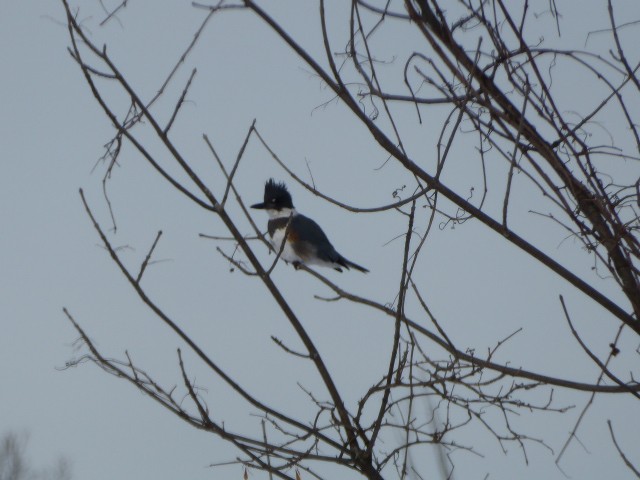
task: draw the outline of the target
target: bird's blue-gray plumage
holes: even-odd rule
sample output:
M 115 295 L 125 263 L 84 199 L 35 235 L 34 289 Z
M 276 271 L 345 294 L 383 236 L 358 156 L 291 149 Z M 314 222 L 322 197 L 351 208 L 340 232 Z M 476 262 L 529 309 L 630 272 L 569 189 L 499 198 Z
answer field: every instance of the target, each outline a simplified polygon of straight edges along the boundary
M 331 244 L 326 235 L 319 225 L 311 219 L 300 214 L 291 217 L 291 223 L 289 227 L 288 239 L 292 244 L 294 251 L 303 259 L 313 256 L 317 256 L 320 260 L 332 263 L 340 263 L 341 257 Z M 272 219 L 268 223 L 268 230 L 271 237 L 277 229 L 286 228 L 289 222 L 289 218 Z

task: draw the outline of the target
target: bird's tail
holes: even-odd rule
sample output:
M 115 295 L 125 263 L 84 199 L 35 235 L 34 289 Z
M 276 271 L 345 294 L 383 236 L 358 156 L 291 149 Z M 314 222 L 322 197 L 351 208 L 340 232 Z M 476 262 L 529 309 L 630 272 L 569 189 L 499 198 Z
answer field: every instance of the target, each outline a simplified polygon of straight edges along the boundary
M 370 271 L 369 270 L 353 262 L 352 262 L 341 256 L 338 262 L 340 265 L 348 269 L 353 268 L 359 271 L 364 273 L 368 273 Z

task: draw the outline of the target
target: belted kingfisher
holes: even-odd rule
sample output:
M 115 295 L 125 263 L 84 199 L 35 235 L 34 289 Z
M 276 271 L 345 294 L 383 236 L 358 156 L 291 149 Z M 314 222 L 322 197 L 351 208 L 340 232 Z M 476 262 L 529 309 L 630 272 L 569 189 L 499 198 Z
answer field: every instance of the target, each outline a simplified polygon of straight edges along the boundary
M 272 178 L 265 183 L 264 202 L 252 205 L 251 208 L 266 210 L 269 216 L 268 229 L 271 244 L 277 253 L 282 248 L 281 258 L 297 267 L 301 264 L 310 265 L 318 265 L 333 268 L 342 273 L 342 267 L 348 269 L 353 268 L 365 273 L 369 270 L 346 259 L 336 251 L 319 225 L 311 219 L 298 213 L 293 206 L 291 196 L 284 183 L 276 183 Z M 287 235 L 285 246 L 281 247 L 286 231 Z

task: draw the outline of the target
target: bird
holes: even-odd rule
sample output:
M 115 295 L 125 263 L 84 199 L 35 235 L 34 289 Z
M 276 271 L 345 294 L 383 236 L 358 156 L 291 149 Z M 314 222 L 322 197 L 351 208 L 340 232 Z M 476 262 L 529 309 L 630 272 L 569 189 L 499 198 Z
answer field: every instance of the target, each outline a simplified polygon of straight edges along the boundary
M 370 272 L 369 270 L 347 259 L 337 252 L 320 226 L 313 220 L 297 212 L 292 203 L 292 197 L 283 182 L 277 182 L 272 178 L 265 183 L 264 196 L 264 201 L 251 206 L 251 208 L 266 210 L 269 217 L 268 226 L 269 241 L 276 252 L 280 252 L 280 258 L 298 268 L 302 265 L 317 265 L 332 268 L 342 273 L 344 267 L 348 270 L 352 268 L 364 273 Z M 286 232 L 286 243 L 282 245 Z

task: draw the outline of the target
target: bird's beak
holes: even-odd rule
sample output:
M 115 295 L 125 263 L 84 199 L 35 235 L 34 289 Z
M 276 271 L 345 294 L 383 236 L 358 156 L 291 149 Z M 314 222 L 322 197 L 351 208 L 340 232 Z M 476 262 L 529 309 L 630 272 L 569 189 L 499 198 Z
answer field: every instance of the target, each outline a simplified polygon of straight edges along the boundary
M 251 208 L 258 209 L 265 209 L 266 207 L 264 202 L 262 203 L 260 203 L 252 205 Z

